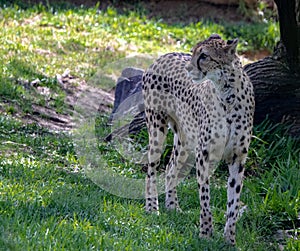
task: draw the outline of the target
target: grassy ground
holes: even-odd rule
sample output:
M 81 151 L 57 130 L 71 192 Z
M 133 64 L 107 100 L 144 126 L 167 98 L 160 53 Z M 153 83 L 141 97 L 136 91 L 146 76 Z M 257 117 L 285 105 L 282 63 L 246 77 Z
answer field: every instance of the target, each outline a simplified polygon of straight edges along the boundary
M 61 74 L 68 68 L 73 75 L 87 82 L 100 69 L 131 53 L 162 53 L 168 51 L 188 51 L 193 44 L 213 33 L 220 33 L 224 38 L 240 37 L 239 52 L 252 51 L 261 48 L 272 49 L 273 43 L 278 37 L 278 26 L 272 22 L 244 24 L 215 24 L 205 21 L 184 26 L 180 24 L 168 25 L 159 20 L 149 19 L 141 12 L 130 12 L 120 15 L 112 7 L 103 12 L 93 8 L 69 8 L 37 5 L 24 8 L 17 5 L 4 6 L 4 2 L 0 1 L 0 99 L 0 250 L 237 250 L 224 245 L 222 236 L 226 199 L 226 171 L 220 167 L 212 179 L 212 208 L 215 219 L 215 234 L 211 241 L 198 239 L 199 206 L 196 182 L 193 175 L 179 185 L 179 194 L 183 213 L 169 213 L 162 208 L 160 216 L 145 214 L 143 200 L 124 199 L 106 192 L 89 179 L 83 169 L 70 132 L 55 132 L 33 124 L 25 124 L 21 118 L 34 112 L 31 106 L 38 104 L 55 110 L 60 113 L 68 112 L 64 107 L 65 91 L 57 81 L 56 74 Z M 237 245 L 240 250 L 279 250 L 279 244 L 287 250 L 299 250 L 299 214 L 300 200 L 299 141 L 289 137 L 282 126 L 266 123 L 256 126 L 247 167 L 247 175 L 241 201 L 248 207 L 237 225 Z M 144 175 L 139 168 L 125 160 L 110 146 L 100 142 L 99 151 L 115 172 L 131 177 L 140 177 Z M 48 87 L 50 95 L 44 95 L 36 91 L 36 79 L 40 87 Z M 278 231 L 291 230 L 287 233 L 293 237 L 281 236 L 278 240 Z

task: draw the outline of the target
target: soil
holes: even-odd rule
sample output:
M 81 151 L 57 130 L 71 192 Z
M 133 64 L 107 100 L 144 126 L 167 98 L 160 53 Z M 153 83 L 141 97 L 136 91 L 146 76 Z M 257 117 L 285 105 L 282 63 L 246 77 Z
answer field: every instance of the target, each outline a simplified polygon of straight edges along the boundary
M 185 24 L 193 22 L 197 22 L 203 19 L 208 19 L 217 22 L 223 21 L 230 22 L 251 21 L 251 15 L 246 16 L 241 13 L 250 10 L 248 9 L 253 9 L 255 4 L 256 0 L 245 0 L 246 6 L 239 6 L 240 0 L 191 0 L 187 1 L 177 0 L 149 0 L 151 1 L 136 0 L 117 1 L 111 0 L 102 0 L 99 5 L 99 9 L 104 10 L 110 7 L 116 8 L 119 13 L 123 13 L 132 10 L 140 9 L 141 13 L 145 14 L 150 18 L 156 18 L 169 24 L 180 23 Z M 79 6 L 94 7 L 98 4 L 99 0 L 66 0 L 63 2 L 67 2 L 71 5 Z M 61 1 L 55 0 L 26 0 L 23 2 L 36 3 L 43 2 L 46 6 L 50 3 L 56 4 L 54 3 L 59 2 L 61 6 Z M 274 6 L 273 0 L 263 0 L 271 8 L 275 7 Z
M 145 10 L 146 14 L 149 18 L 159 18 L 160 20 L 169 24 L 180 23 L 186 24 L 189 23 L 197 22 L 203 19 L 208 19 L 217 22 L 224 21 L 224 20 L 228 22 L 246 20 L 241 14 L 237 5 L 220 5 L 212 4 L 207 1 L 191 0 L 187 1 L 173 0 L 159 0 L 153 1 L 140 1 L 139 5 L 141 6 L 141 9 Z M 130 10 L 136 7 L 129 1 L 120 1 L 122 3 L 115 4 L 111 5 L 115 7 L 121 12 L 125 9 Z M 110 1 L 103 1 L 100 7 L 105 9 L 109 6 L 111 6 Z
M 56 76 L 59 84 L 63 85 L 63 88 L 66 93 L 65 106 L 62 113 L 57 112 L 54 108 L 33 104 L 32 107 L 33 112 L 25 115 L 21 118 L 27 123 L 37 123 L 41 126 L 56 131 L 68 131 L 75 127 L 84 117 L 96 112 L 103 113 L 107 113 L 111 112 L 114 99 L 114 92 L 107 92 L 99 88 L 88 85 L 85 81 L 70 75 L 67 70 L 64 74 Z M 41 92 L 43 89 L 36 85 L 31 88 L 36 88 L 36 92 Z

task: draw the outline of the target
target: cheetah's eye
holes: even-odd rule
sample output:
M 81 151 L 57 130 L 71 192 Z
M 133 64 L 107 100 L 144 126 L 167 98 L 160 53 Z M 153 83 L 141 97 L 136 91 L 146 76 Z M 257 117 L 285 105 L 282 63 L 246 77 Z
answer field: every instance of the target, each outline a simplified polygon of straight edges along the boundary
M 199 57 L 199 60 L 204 60 L 209 56 L 207 54 L 203 53 L 201 53 Z

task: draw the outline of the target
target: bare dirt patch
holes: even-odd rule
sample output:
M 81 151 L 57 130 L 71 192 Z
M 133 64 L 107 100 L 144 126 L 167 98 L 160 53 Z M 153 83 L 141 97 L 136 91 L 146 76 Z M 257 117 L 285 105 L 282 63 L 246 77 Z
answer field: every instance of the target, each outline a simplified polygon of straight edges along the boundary
M 165 0 L 135 1 L 129 0 L 121 1 L 104 0 L 100 2 L 99 9 L 104 10 L 110 7 L 117 9 L 119 13 L 123 13 L 127 11 L 140 9 L 141 13 L 145 14 L 150 18 L 155 18 L 160 19 L 168 24 L 179 23 L 188 24 L 186 23 L 197 22 L 203 19 L 209 19 L 216 22 L 222 21 L 231 22 L 242 21 L 240 20 L 248 21 L 252 18 L 249 16 L 247 17 L 242 14 L 239 5 L 240 1 L 236 0 L 191 0 L 187 1 L 175 0 Z M 78 6 L 95 7 L 99 1 L 95 0 L 67 0 L 64 2 L 68 2 L 72 5 Z M 53 0 L 48 1 L 42 0 L 31 0 L 30 3 L 38 3 L 42 2 L 46 5 L 50 3 L 54 4 L 61 1 Z M 245 0 L 245 4 L 244 8 L 254 8 L 256 0 Z
M 114 99 L 114 94 L 93 86 L 89 86 L 85 81 L 70 75 L 68 71 L 63 74 L 58 76 L 58 80 L 59 84 L 63 85 L 64 90 L 66 93 L 65 103 L 67 107 L 62 114 L 52 108 L 43 106 L 37 104 L 33 104 L 32 107 L 33 112 L 22 117 L 23 120 L 28 123 L 36 123 L 43 127 L 53 130 L 60 131 L 68 131 L 77 126 L 76 125 L 74 119 L 76 118 L 77 122 L 81 117 L 85 116 L 88 111 L 97 111 L 103 113 L 107 113 L 111 111 Z M 82 114 L 76 109 L 80 106 Z

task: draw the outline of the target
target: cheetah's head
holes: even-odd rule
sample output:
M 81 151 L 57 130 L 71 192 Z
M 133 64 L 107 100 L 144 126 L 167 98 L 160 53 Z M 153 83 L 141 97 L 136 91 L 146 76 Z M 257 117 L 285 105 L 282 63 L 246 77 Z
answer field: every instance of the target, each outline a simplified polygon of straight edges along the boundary
M 192 56 L 191 60 L 186 67 L 187 72 L 192 78 L 195 82 L 199 82 L 205 77 L 212 78 L 216 77 L 222 73 L 224 66 L 230 66 L 237 57 L 236 52 L 236 48 L 238 43 L 238 39 L 231 40 L 225 41 L 218 35 L 214 34 L 207 39 L 197 44 L 192 50 Z

